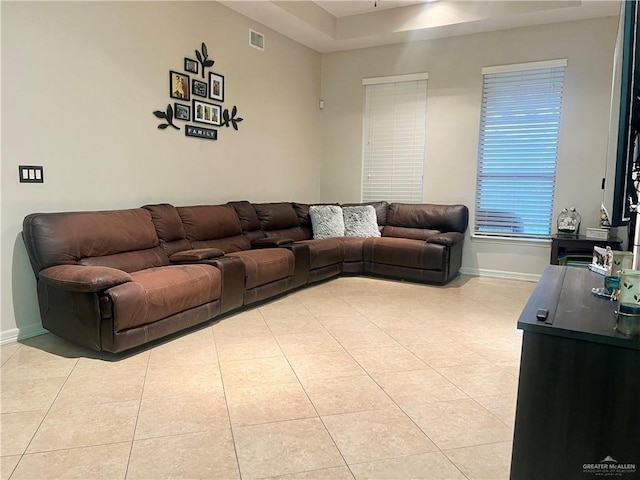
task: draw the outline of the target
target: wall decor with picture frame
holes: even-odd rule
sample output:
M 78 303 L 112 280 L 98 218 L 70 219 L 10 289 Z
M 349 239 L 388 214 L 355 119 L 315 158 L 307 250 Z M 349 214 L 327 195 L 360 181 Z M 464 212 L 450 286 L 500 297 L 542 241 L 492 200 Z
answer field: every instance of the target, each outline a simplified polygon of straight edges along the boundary
M 192 81 L 192 91 L 193 95 L 202 97 L 207 98 L 208 87 L 206 82 L 202 82 L 198 80 L 194 79 Z
M 204 123 L 217 126 L 221 125 L 221 106 L 198 100 L 194 99 L 193 102 L 193 121 L 199 123 Z
M 224 76 L 210 71 L 209 76 L 209 98 L 223 102 L 224 100 Z
M 197 74 L 198 72 L 198 64 L 196 60 L 190 59 L 185 57 L 184 62 L 184 70 L 190 72 Z
M 171 71 L 169 72 L 170 86 L 170 97 L 175 99 L 186 100 L 190 100 L 190 77 L 187 75 L 179 73 L 180 72 Z
M 178 103 L 174 103 L 174 107 L 175 117 L 176 119 L 181 120 L 189 121 L 191 117 L 191 110 L 189 105 L 186 105 Z
M 157 110 L 153 112 L 156 117 L 166 122 L 157 125 L 158 129 L 165 130 L 171 127 L 175 130 L 182 129 L 173 121 L 193 122 L 210 126 L 231 127 L 238 132 L 238 124 L 245 119 L 238 116 L 238 109 L 235 105 L 229 110 L 220 105 L 195 98 L 199 97 L 220 102 L 225 102 L 225 77 L 220 73 L 209 71 L 208 82 L 205 70 L 212 67 L 216 62 L 209 57 L 208 49 L 204 41 L 199 49 L 194 50 L 196 59 L 184 57 L 183 72 L 175 70 L 169 70 L 169 98 L 185 102 L 193 101 L 191 105 L 178 102 L 169 103 L 165 110 Z M 186 124 L 184 129 L 186 137 L 214 140 L 218 140 L 218 130 L 201 126 Z M 201 74 L 202 81 L 194 78 Z M 192 79 L 189 73 L 195 75 Z

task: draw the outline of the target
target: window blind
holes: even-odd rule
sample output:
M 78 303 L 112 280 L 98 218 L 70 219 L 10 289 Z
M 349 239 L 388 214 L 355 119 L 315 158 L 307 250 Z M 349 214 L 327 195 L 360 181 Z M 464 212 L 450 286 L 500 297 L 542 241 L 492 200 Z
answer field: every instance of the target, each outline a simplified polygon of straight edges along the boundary
M 425 150 L 427 81 L 425 74 L 414 75 L 407 81 L 398 77 L 389 77 L 388 81 L 381 79 L 365 79 L 365 101 L 363 147 L 362 201 L 386 200 L 390 202 L 411 203 L 418 203 L 422 202 L 424 154 Z
M 544 62 L 544 68 L 536 68 L 526 64 L 519 70 L 507 67 L 501 72 L 495 67 L 484 71 L 477 181 L 475 221 L 475 233 L 479 235 L 538 238 L 550 237 L 554 196 L 558 144 L 564 77 L 566 61 Z

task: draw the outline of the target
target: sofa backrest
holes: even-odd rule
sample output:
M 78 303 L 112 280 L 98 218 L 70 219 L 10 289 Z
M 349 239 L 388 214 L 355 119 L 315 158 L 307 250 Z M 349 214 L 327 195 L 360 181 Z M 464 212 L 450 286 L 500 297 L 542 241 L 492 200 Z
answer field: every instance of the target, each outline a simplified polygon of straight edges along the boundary
M 297 213 L 292 204 L 287 202 L 281 202 L 277 203 L 261 203 L 253 204 L 260 226 L 266 237 L 270 237 L 289 238 L 295 241 L 307 240 L 311 238 L 310 229 L 304 229 L 300 225 Z
M 426 239 L 437 233 L 456 232 L 465 233 L 468 225 L 468 210 L 466 206 L 462 205 L 412 204 L 405 204 L 393 203 L 389 205 L 386 225 L 383 230 L 383 236 Z
M 43 213 L 27 215 L 23 223 L 23 235 L 31 263 L 36 275 L 43 269 L 56 265 L 71 264 L 112 267 L 131 272 L 169 264 L 168 256 L 160 246 L 156 231 L 149 212 L 143 208 L 125 210 L 59 213 Z
M 180 216 L 176 208 L 172 205 L 166 204 L 146 205 L 142 207 L 150 213 L 161 247 L 166 251 L 169 256 L 176 252 L 190 249 L 191 247 L 186 235 Z
M 235 209 L 240 221 L 243 234 L 251 241 L 266 237 L 260 226 L 260 222 L 253 206 L 249 201 L 232 201 L 227 203 Z
M 251 244 L 247 236 L 243 235 L 241 222 L 233 206 L 229 205 L 208 205 L 200 206 L 176 207 L 187 237 L 193 249 L 215 247 L 226 253 L 230 253 L 251 249 Z

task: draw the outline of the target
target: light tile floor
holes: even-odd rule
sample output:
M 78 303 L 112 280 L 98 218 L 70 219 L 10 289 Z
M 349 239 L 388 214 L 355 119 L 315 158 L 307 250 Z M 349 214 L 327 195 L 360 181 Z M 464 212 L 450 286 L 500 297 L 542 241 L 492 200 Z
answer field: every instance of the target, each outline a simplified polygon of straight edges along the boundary
M 1 478 L 155 479 L 159 478 L 248 479 L 507 479 L 509 472 L 521 338 L 515 321 L 533 289 L 534 283 L 461 276 L 445 288 L 368 278 L 340 278 L 296 292 L 121 357 L 87 351 L 49 334 L 1 347 Z

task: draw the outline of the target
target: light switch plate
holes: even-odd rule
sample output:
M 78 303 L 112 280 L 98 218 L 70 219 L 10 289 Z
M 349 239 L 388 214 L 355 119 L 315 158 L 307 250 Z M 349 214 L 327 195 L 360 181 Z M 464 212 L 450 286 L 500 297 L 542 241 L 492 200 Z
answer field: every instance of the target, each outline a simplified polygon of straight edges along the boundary
M 19 183 L 44 183 L 43 166 L 23 165 L 19 165 Z

